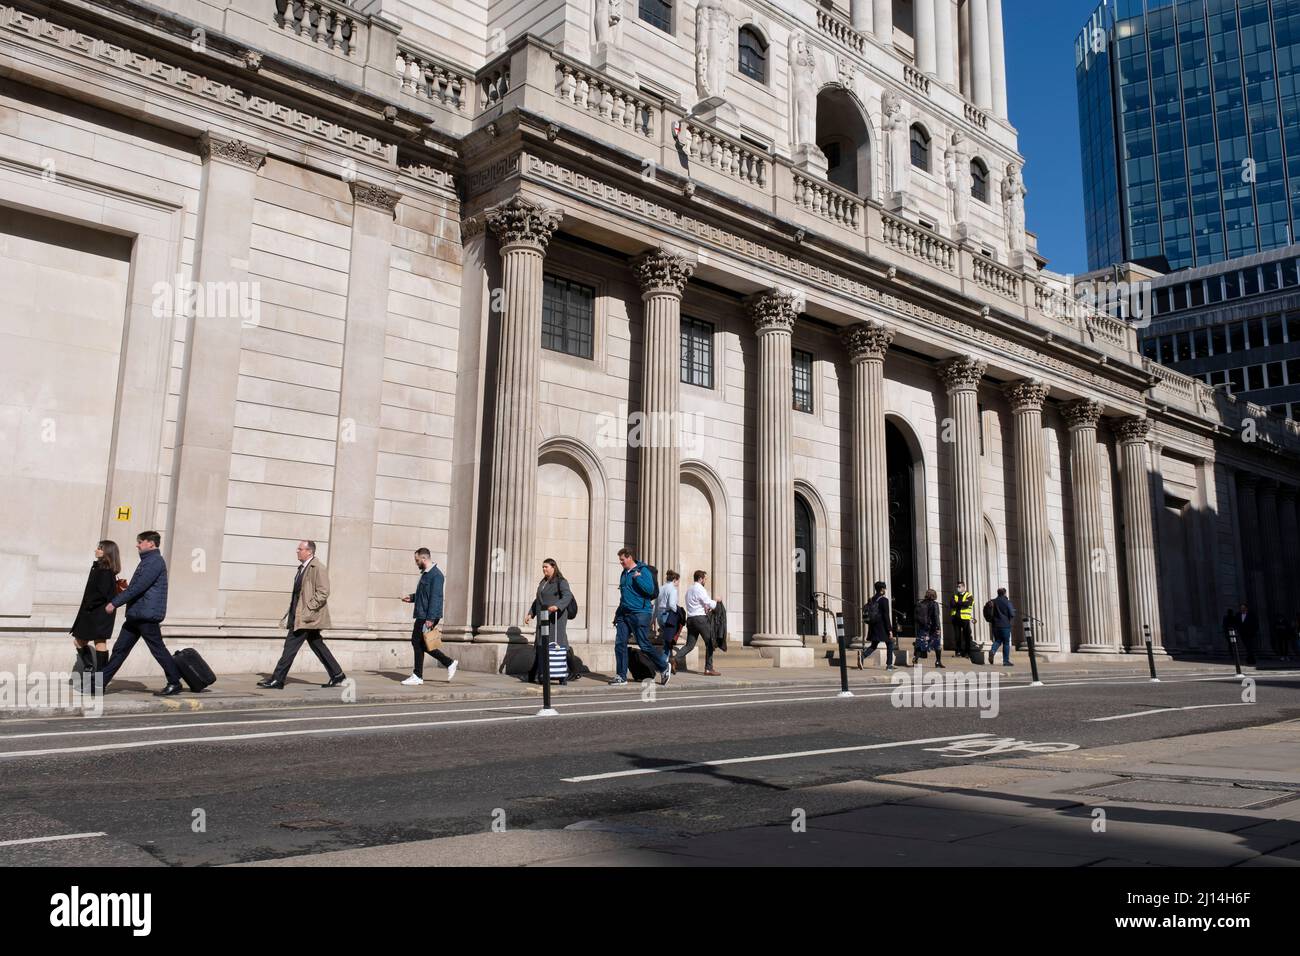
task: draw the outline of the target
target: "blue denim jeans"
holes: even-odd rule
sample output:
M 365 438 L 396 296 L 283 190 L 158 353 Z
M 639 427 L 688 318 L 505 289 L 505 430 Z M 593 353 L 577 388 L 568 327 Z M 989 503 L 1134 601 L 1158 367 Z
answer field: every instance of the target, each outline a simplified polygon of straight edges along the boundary
M 992 632 L 993 638 L 989 656 L 990 662 L 996 655 L 997 649 L 1000 643 L 1002 645 L 1003 659 L 1003 663 L 1009 663 L 1010 659 L 1011 635 L 1011 627 L 993 627 Z
M 657 670 L 661 673 L 669 667 L 664 654 L 654 647 L 649 638 L 649 632 L 652 616 L 651 612 L 637 613 L 620 608 L 616 613 L 614 621 L 616 629 L 615 656 L 618 677 L 626 680 L 628 675 L 628 652 L 629 638 L 634 637 L 640 649 L 652 659 Z

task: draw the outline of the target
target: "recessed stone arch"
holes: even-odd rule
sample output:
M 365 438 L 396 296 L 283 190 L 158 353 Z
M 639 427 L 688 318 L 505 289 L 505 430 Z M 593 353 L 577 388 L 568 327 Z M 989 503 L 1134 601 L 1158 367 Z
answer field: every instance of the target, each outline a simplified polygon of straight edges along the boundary
M 833 184 L 868 199 L 876 199 L 874 158 L 877 139 L 868 111 L 853 89 L 837 81 L 822 85 L 817 94 L 817 145 L 827 157 L 829 166 L 826 178 Z
M 812 554 L 808 556 L 809 568 L 812 572 L 813 590 L 830 594 L 830 580 L 829 543 L 832 533 L 829 517 L 829 512 L 821 496 L 814 486 L 802 479 L 794 481 L 794 490 L 796 495 L 804 500 L 812 514 L 814 529 Z M 814 608 L 812 619 L 816 620 L 816 613 Z
M 906 448 L 911 460 L 912 545 L 914 572 L 912 591 L 918 601 L 929 587 L 936 586 L 929 578 L 930 569 L 929 540 L 929 523 L 927 489 L 927 465 L 922 444 L 917 430 L 903 415 L 896 413 L 886 413 L 885 418 L 887 429 L 890 425 L 896 430 Z M 900 607 L 910 618 L 913 607 Z M 938 582 L 936 590 L 942 593 L 942 582 Z M 891 553 L 895 550 L 891 542 Z
M 568 628 L 571 642 L 599 643 L 604 638 L 613 639 L 600 624 L 606 620 L 607 540 L 607 480 L 601 461 L 584 443 L 571 437 L 557 436 L 541 442 L 538 456 L 538 513 L 534 548 L 539 551 L 551 546 L 570 556 L 576 553 L 570 533 L 574 526 L 583 526 L 585 544 L 581 581 L 560 560 L 560 566 L 573 585 L 581 609 Z M 571 495 L 575 484 L 561 471 L 551 471 L 548 466 L 569 470 L 580 480 L 585 491 L 585 514 L 576 514 L 579 499 Z M 559 558 L 557 554 L 539 554 L 535 555 L 536 562 L 547 556 Z
M 680 474 L 683 491 L 682 524 L 695 512 L 690 507 L 687 486 L 694 489 L 706 500 L 709 507 L 710 560 L 706 566 L 696 568 L 692 559 L 679 570 L 688 587 L 695 570 L 705 570 L 709 576 L 708 588 L 711 596 L 725 600 L 731 585 L 729 576 L 728 515 L 727 496 L 722 482 L 710 467 L 699 461 L 682 462 Z M 679 537 L 683 559 L 693 552 L 689 543 L 691 528 L 679 527 Z

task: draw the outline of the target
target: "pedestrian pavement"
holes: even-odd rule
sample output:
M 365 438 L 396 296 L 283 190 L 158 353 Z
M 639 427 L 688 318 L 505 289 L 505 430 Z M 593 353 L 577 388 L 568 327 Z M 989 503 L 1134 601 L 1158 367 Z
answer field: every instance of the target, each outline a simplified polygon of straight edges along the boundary
M 501 699 L 542 699 L 542 688 L 514 675 L 488 673 L 459 669 L 453 681 L 447 681 L 445 669 L 430 663 L 425 670 L 425 683 L 414 687 L 400 684 L 410 672 L 389 670 L 352 672 L 348 683 L 334 688 L 321 688 L 320 677 L 290 676 L 283 691 L 256 687 L 265 674 L 219 674 L 215 684 L 199 693 L 187 690 L 170 698 L 157 696 L 163 682 L 121 677 L 112 682 L 102 700 L 103 715 L 155 714 L 348 704 L 431 703 Z M 697 672 L 680 672 L 671 679 L 668 691 L 726 688 L 773 688 L 824 685 L 831 689 L 839 681 L 838 669 L 822 666 L 805 669 L 774 669 L 769 666 L 727 667 L 724 654 L 719 656 L 722 677 L 707 677 Z M 1074 661 L 1039 664 L 1040 675 L 1046 680 L 1145 677 L 1148 672 L 1144 658 L 1131 661 Z M 78 694 L 69 707 L 0 707 L 0 719 L 84 715 L 95 710 Z M 589 674 L 563 685 L 552 684 L 552 700 L 558 707 L 567 699 L 595 692 L 614 692 L 607 682 L 609 675 Z M 1233 673 L 1232 666 L 1223 662 L 1163 660 L 1158 671 L 1167 676 L 1200 674 L 1227 675 Z M 1022 656 L 1013 668 L 949 660 L 950 672 L 998 672 L 1004 680 L 1028 681 L 1031 670 Z M 882 668 L 869 666 L 862 670 L 848 668 L 849 687 L 888 687 L 891 675 Z M 634 681 L 622 689 L 631 697 L 642 690 Z
M 726 791 L 691 804 L 689 816 L 668 808 L 575 823 L 561 830 L 512 830 L 321 853 L 243 864 L 273 866 L 731 866 L 1223 866 L 1300 867 L 1300 720 L 1265 726 L 1183 736 L 1016 759 L 976 762 L 780 792 L 768 798 L 764 820 L 737 820 L 730 810 Z

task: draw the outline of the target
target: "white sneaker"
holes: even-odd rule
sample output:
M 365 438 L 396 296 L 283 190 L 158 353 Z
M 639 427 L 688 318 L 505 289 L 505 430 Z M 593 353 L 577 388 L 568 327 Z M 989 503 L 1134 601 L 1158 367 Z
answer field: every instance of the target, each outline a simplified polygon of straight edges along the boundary
M 401 682 L 403 685 L 412 686 L 422 685 L 424 682 L 422 678 L 413 674 Z
M 458 661 L 454 659 L 447 669 L 448 671 L 448 681 L 454 679 L 458 666 Z

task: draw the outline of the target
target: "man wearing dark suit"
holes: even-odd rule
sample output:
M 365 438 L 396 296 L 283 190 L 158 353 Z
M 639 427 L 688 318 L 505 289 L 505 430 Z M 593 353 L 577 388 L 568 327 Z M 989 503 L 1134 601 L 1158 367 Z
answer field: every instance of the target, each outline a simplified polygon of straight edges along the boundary
M 1225 637 L 1228 628 L 1235 628 L 1239 644 L 1244 650 L 1248 666 L 1256 666 L 1256 643 L 1258 635 L 1258 622 L 1255 614 L 1244 601 L 1239 607 L 1238 611 L 1230 614 L 1224 621 Z
M 329 581 L 326 566 L 316 558 L 316 545 L 314 541 L 299 541 L 297 552 L 299 566 L 295 575 L 291 600 L 288 611 L 282 621 L 287 627 L 288 633 L 282 655 L 271 677 L 258 682 L 257 686 L 272 689 L 282 689 L 292 663 L 305 640 L 325 668 L 329 679 L 322 687 L 329 688 L 343 683 L 346 677 L 323 640 L 321 631 L 331 625 L 326 603 L 329 593 Z
M 888 670 L 893 671 L 896 640 L 889 599 L 886 596 L 886 582 L 878 581 L 874 583 L 875 594 L 864 608 L 864 621 L 867 625 L 865 638 L 872 642 L 865 652 L 868 656 L 874 653 L 882 639 L 886 644 L 887 652 L 886 661 Z

